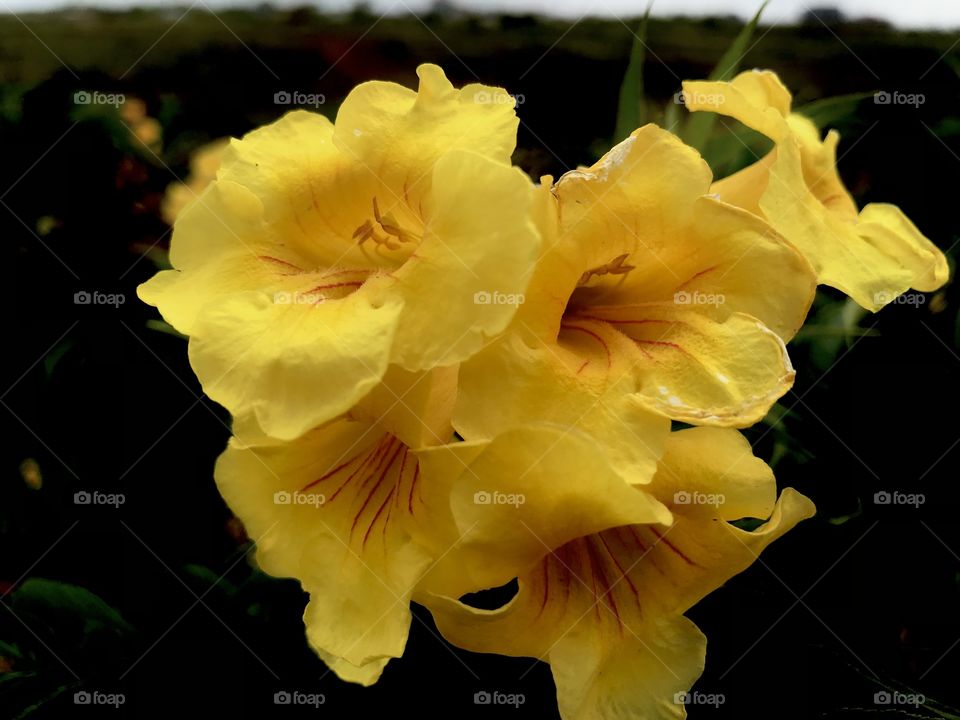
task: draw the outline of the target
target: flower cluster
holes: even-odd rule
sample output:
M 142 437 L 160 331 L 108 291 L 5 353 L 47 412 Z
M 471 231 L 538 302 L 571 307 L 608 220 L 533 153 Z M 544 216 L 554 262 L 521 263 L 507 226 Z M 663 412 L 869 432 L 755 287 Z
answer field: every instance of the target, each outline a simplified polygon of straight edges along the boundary
M 515 100 L 502 89 L 474 84 L 456 90 L 437 66 L 423 65 L 418 92 L 385 81 L 364 83 L 348 94 L 334 122 L 299 109 L 223 148 L 215 180 L 177 215 L 168 269 L 140 287 L 140 296 L 189 339 L 189 359 L 207 394 L 232 412 L 234 436 L 216 465 L 216 483 L 257 544 L 257 560 L 266 573 L 298 579 L 310 598 L 304 617 L 309 644 L 340 678 L 369 686 L 404 649 L 414 600 L 429 608 L 447 640 L 471 651 L 540 658 L 551 665 L 563 718 L 683 717 L 682 697 L 704 668 L 705 637 L 683 613 L 706 595 L 751 564 L 766 545 L 815 512 L 812 502 L 790 488 L 778 494 L 772 472 L 738 431 L 762 419 L 795 379 L 785 346 L 803 324 L 818 282 L 839 288 L 870 311 L 911 288 L 933 291 L 947 280 L 946 259 L 894 205 L 869 205 L 859 212 L 834 169 L 835 133 L 822 137 L 808 120 L 790 112 L 790 96 L 772 72 L 750 71 L 729 82 L 684 83 L 689 109 L 729 114 L 775 142 L 770 154 L 733 176 L 715 181 L 700 154 L 660 127 L 644 125 L 592 166 L 534 183 L 510 161 L 516 138 Z M 459 598 L 518 579 L 517 596 L 498 610 L 477 610 Z M 764 521 L 748 532 L 732 522 L 746 517 Z

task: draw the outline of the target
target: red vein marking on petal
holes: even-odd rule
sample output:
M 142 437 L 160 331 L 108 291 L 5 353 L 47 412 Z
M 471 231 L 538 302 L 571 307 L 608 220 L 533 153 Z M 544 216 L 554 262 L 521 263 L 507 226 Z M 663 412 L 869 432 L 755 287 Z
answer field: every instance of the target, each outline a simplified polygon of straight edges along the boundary
M 580 366 L 578 369 L 576 373 L 577 375 L 581 374 L 584 369 L 586 368 L 590 361 L 589 360 L 585 360 Z
M 321 275 L 321 279 L 343 275 L 363 273 L 361 274 L 368 274 L 372 271 L 366 269 L 358 268 L 351 269 L 344 269 L 325 273 Z
M 663 341 L 641 340 L 635 340 L 633 341 L 638 344 L 644 344 L 669 347 L 678 351 L 685 355 L 689 355 L 691 354 L 678 344 L 671 342 Z
M 395 494 L 397 488 L 395 484 L 390 491 L 378 509 L 367 530 L 364 536 L 361 547 L 362 549 L 366 545 L 368 538 L 381 514 Z M 389 512 L 387 517 L 384 522 L 383 531 L 384 539 L 386 532 L 387 524 L 389 520 Z
M 344 282 L 321 285 L 317 286 L 306 291 L 304 294 L 312 294 L 323 290 L 340 288 L 345 287 L 359 287 L 363 285 L 363 281 L 350 281 L 348 282 Z
M 365 478 L 358 488 L 358 491 L 364 489 L 368 484 L 385 466 L 389 468 L 388 460 L 389 455 L 389 451 L 393 449 L 396 438 L 391 435 L 387 443 L 387 451 L 381 458 L 376 468 L 369 474 Z M 392 464 L 392 457 L 389 461 Z
M 664 544 L 672 551 L 684 560 L 688 564 L 695 567 L 699 567 L 699 565 L 688 557 L 668 540 L 666 538 L 664 534 L 660 532 L 653 526 L 649 526 L 649 528 L 658 538 Z
M 670 324 L 677 321 L 671 320 L 647 319 L 615 319 L 589 315 L 576 314 L 572 319 L 579 319 L 591 321 L 604 322 L 616 325 L 617 324 Z
M 593 537 L 585 538 L 586 548 L 591 561 L 591 565 L 595 567 L 594 575 L 599 575 L 600 584 L 604 591 L 601 595 L 597 597 L 598 604 L 607 599 L 606 603 L 608 607 L 613 613 L 621 633 L 623 632 L 623 623 L 616 600 L 614 592 L 614 587 L 610 582 L 603 567 L 604 563 L 595 546 L 595 541 Z
M 312 481 L 300 489 L 301 494 L 316 485 L 328 479 L 347 467 L 364 454 L 364 450 L 362 450 L 348 460 L 338 466 L 327 472 L 322 476 Z
M 678 290 L 682 289 L 700 277 L 713 271 L 717 269 L 718 265 L 715 265 L 710 267 L 696 273 L 691 277 L 683 283 L 677 287 L 677 291 Z
M 362 505 L 355 515 L 354 520 L 352 524 L 350 533 L 351 537 L 360 519 L 374 495 L 381 485 L 386 476 L 389 472 L 396 458 L 403 449 L 403 444 L 396 450 L 382 471 L 375 485 L 370 490 Z
M 271 256 L 261 255 L 257 259 L 262 261 L 276 264 L 287 268 L 292 269 L 297 272 L 283 274 L 288 276 L 306 272 L 303 268 L 287 261 Z
M 560 326 L 569 330 L 581 331 L 594 339 L 604 348 L 606 356 L 607 368 L 609 369 L 612 364 L 612 356 L 606 341 L 598 334 L 588 329 L 577 326 L 564 323 Z
M 377 463 L 379 459 L 386 451 L 389 447 L 393 436 L 386 436 L 380 440 L 374 451 L 368 454 L 367 458 L 361 466 L 355 469 L 332 495 L 328 500 L 332 502 L 337 496 L 354 478 L 359 473 L 373 464 Z
M 417 482 L 420 476 L 419 462 L 415 467 L 413 476 L 410 487 L 408 499 L 408 512 L 412 514 L 413 512 L 413 500 L 414 490 L 417 486 Z M 422 502 L 422 496 L 418 491 L 418 497 Z
M 599 533 L 599 537 L 607 553 L 619 571 L 621 576 L 627 583 L 636 599 L 638 607 L 640 603 L 640 597 L 636 587 L 628 573 L 623 567 L 610 547 L 603 533 Z

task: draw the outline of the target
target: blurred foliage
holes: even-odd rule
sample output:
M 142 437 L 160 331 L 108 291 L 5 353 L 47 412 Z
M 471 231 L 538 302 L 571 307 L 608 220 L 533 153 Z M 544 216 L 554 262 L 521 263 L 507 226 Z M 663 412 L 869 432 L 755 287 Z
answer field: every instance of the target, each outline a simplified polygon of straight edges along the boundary
M 211 482 L 213 463 L 227 439 L 227 416 L 203 396 L 188 366 L 183 338 L 135 299 L 135 287 L 165 263 L 170 231 L 159 212 L 166 187 L 187 177 L 191 152 L 214 138 L 240 135 L 290 109 L 273 103 L 275 92 L 323 93 L 321 112 L 331 117 L 349 88 L 375 77 L 413 85 L 418 62 L 439 62 L 457 84 L 483 79 L 523 97 L 516 162 L 535 177 L 593 162 L 631 123 L 651 121 L 683 129 L 722 176 L 767 153 L 769 142 L 725 119 L 699 127 L 674 100 L 682 79 L 729 75 L 735 67 L 773 67 L 793 91 L 800 112 L 842 133 L 840 172 L 859 202 L 895 201 L 948 253 L 960 235 L 955 208 L 960 149 L 960 52 L 951 33 L 898 32 L 880 22 L 745 26 L 733 19 L 558 20 L 436 12 L 421 17 L 377 17 L 363 11 L 327 17 L 311 9 L 210 12 L 180 8 L 122 13 L 79 9 L 52 15 L 0 16 L 0 230 L 5 307 L 14 309 L 5 342 L 0 512 L 0 707 L 4 718 L 87 717 L 71 696 L 79 688 L 125 692 L 129 702 L 109 717 L 165 717 L 185 710 L 223 717 L 274 717 L 273 691 L 323 691 L 330 715 L 343 718 L 401 704 L 423 716 L 490 717 L 471 697 L 485 687 L 527 694 L 516 717 L 557 717 L 549 669 L 522 659 L 470 655 L 442 644 L 428 615 L 418 608 L 406 657 L 390 664 L 378 686 L 364 690 L 338 682 L 303 643 L 303 594 L 294 582 L 265 578 L 249 557 L 250 543 Z M 895 305 L 869 316 L 833 290 L 821 290 L 804 329 L 790 347 L 798 382 L 762 423 L 746 431 L 758 455 L 772 462 L 779 480 L 813 497 L 820 514 L 771 548 L 762 561 L 699 604 L 690 614 L 710 639 L 707 669 L 697 688 L 726 695 L 721 708 L 691 709 L 691 717 L 874 717 L 873 693 L 882 688 L 911 688 L 935 699 L 910 716 L 947 718 L 957 705 L 960 627 L 954 406 L 960 399 L 960 305 L 954 284 L 913 305 Z M 75 93 L 95 91 L 143 101 L 144 118 L 121 106 L 76 104 Z M 920 108 L 872 104 L 878 89 L 924 93 Z M 921 508 L 877 505 L 873 494 L 894 489 L 926 496 Z M 74 492 L 124 493 L 121 508 L 76 506 Z M 73 293 L 97 290 L 126 298 L 117 307 L 76 305 Z

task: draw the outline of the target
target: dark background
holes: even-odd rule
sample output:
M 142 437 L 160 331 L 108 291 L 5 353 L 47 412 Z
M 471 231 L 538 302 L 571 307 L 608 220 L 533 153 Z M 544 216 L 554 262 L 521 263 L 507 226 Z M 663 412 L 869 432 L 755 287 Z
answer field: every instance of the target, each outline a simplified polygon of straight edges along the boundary
M 378 685 L 365 689 L 340 683 L 306 647 L 300 616 L 305 599 L 295 582 L 266 578 L 251 566 L 242 529 L 220 501 L 210 475 L 228 436 L 227 414 L 203 396 L 186 360 L 186 343 L 157 324 L 156 311 L 137 302 L 134 288 L 153 273 L 170 236 L 158 210 L 166 186 L 187 176 L 190 152 L 212 138 L 242 134 L 288 110 L 272 102 L 278 90 L 323 93 L 330 117 L 349 88 L 369 78 L 392 79 L 413 87 L 418 62 L 438 62 L 457 85 L 479 79 L 523 96 L 517 163 L 535 177 L 591 162 L 611 144 L 618 92 L 637 20 L 548 21 L 530 17 L 474 17 L 438 12 L 418 18 L 324 17 L 309 10 L 206 13 L 177 11 L 85 12 L 0 17 L 0 241 L 4 317 L 0 417 L 0 717 L 168 717 L 173 713 L 212 713 L 216 717 L 352 717 L 393 710 L 424 717 L 557 717 L 554 687 L 545 663 L 462 652 L 440 640 L 427 613 L 418 607 L 405 657 L 390 664 Z M 748 431 L 758 455 L 774 462 L 779 481 L 812 496 L 820 512 L 770 548 L 758 563 L 699 604 L 690 614 L 709 638 L 707 669 L 695 689 L 725 696 L 722 707 L 690 707 L 691 718 L 805 717 L 956 717 L 960 712 L 960 546 L 957 529 L 958 292 L 952 285 L 914 305 L 897 305 L 861 318 L 836 292 L 821 292 L 807 327 L 791 348 L 798 383 L 765 422 Z M 882 90 L 924 94 L 919 108 L 846 102 L 831 114 L 842 133 L 839 170 L 859 202 L 894 201 L 946 252 L 959 237 L 960 55 L 956 34 L 900 33 L 882 24 L 811 19 L 798 27 L 760 27 L 742 66 L 775 68 L 802 104 L 831 96 Z M 682 79 L 705 77 L 740 29 L 733 20 L 651 21 L 644 77 L 653 121 L 660 121 Z M 124 93 L 142 99 L 162 129 L 162 146 L 147 150 L 112 109 L 76 106 L 77 90 Z M 746 151 L 729 154 L 732 125 L 721 127 L 706 156 L 723 171 L 751 160 Z M 878 708 L 873 694 L 884 689 L 920 693 L 943 706 Z M 75 706 L 72 695 L 83 688 L 126 695 L 120 710 Z M 318 710 L 275 706 L 274 691 L 324 692 L 327 702 Z M 478 690 L 524 693 L 521 709 L 473 705 Z M 75 491 L 123 492 L 119 509 L 74 505 Z M 873 494 L 881 490 L 924 494 L 920 507 L 876 505 Z M 74 305 L 74 292 L 123 293 L 121 307 Z

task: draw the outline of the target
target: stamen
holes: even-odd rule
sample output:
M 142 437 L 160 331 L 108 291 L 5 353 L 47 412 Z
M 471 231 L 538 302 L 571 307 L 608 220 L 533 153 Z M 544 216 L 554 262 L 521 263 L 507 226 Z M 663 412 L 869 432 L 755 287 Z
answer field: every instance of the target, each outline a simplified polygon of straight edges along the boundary
M 367 219 L 354 231 L 352 238 L 357 239 L 358 245 L 362 245 L 367 239 L 371 239 L 378 245 L 382 245 L 391 250 L 398 250 L 403 243 L 412 242 L 419 240 L 418 236 L 403 229 L 390 212 L 383 216 L 380 210 L 377 199 L 375 195 L 372 199 L 373 221 Z
M 612 275 L 622 275 L 628 273 L 636 267 L 629 265 L 624 265 L 624 261 L 628 258 L 629 254 L 622 254 L 612 259 L 610 262 L 588 270 L 581 275 L 578 281 L 578 287 L 586 284 L 593 276 Z

